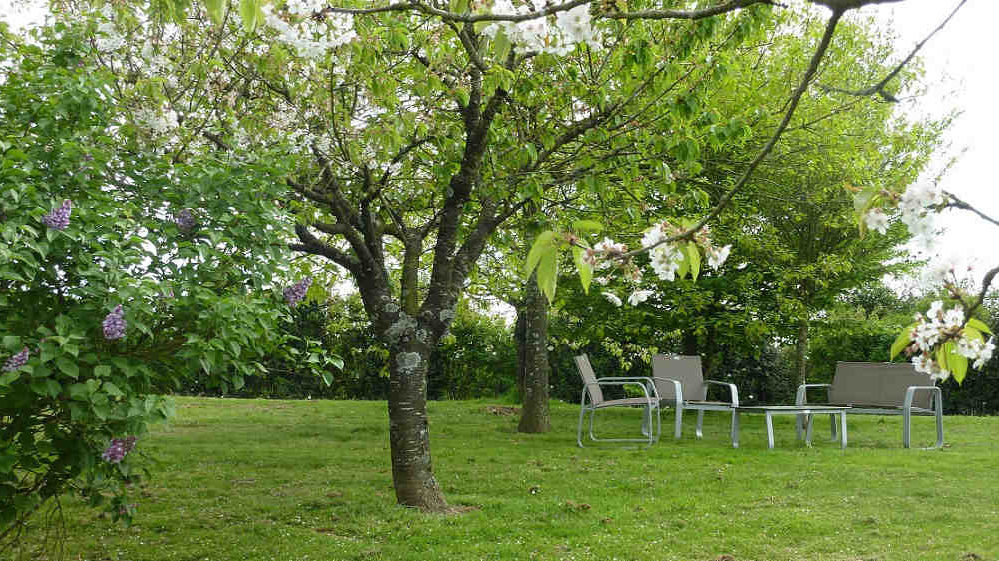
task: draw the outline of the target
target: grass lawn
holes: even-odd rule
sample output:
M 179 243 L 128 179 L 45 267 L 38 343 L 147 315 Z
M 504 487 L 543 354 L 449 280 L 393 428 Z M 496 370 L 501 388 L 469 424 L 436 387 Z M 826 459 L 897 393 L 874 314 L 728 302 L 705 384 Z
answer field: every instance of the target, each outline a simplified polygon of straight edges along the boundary
M 729 447 L 726 414 L 708 412 L 704 440 L 693 439 L 694 414 L 688 417 L 683 441 L 667 436 L 651 448 L 610 443 L 578 448 L 575 442 L 576 405 L 552 403 L 552 431 L 544 435 L 516 434 L 516 417 L 490 413 L 487 401 L 430 403 L 435 472 L 451 504 L 471 507 L 462 515 L 426 515 L 396 505 L 391 485 L 386 407 L 383 402 L 285 401 L 178 398 L 178 416 L 139 443 L 139 449 L 161 461 L 140 494 L 136 523 L 127 529 L 85 508 L 75 499 L 63 500 L 66 521 L 65 558 L 73 560 L 367 560 L 714 560 L 726 554 L 737 560 L 899 560 L 995 561 L 999 556 L 999 418 L 955 417 L 945 418 L 946 448 L 935 452 L 901 448 L 901 420 L 897 417 L 849 416 L 849 449 L 827 440 L 828 418 L 818 419 L 815 445 L 808 449 L 794 440 L 793 417 L 775 417 L 777 449 L 767 451 L 763 416 L 744 415 L 740 450 Z M 601 412 L 607 430 L 636 431 L 641 417 L 638 409 Z M 932 418 L 915 418 L 914 445 L 929 445 L 934 435 Z M 27 540 L 39 540 L 44 528 L 33 528 Z M 672 423 L 670 412 L 664 418 L 664 434 Z

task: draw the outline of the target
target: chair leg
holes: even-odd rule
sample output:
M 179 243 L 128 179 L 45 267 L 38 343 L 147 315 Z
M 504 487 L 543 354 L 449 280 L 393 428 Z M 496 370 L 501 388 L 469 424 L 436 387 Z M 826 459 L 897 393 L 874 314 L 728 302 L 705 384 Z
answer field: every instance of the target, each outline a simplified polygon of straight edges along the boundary
M 830 423 L 831 439 L 833 441 L 837 440 L 837 423 L 836 414 L 829 414 Z
M 584 447 L 582 440 L 582 430 L 584 418 L 586 410 L 584 406 L 581 406 L 578 425 L 577 428 L 577 443 L 580 448 Z
M 702 430 L 704 414 L 704 410 L 698 410 L 698 414 L 695 433 L 697 439 L 701 439 L 703 437 Z
M 682 426 L 683 408 L 681 404 L 677 404 L 675 411 L 675 438 L 680 439 L 682 435 Z
M 937 439 L 935 448 L 942 448 L 944 444 L 943 429 L 942 403 L 942 399 L 939 394 L 936 396 L 937 404 L 935 415 L 936 417 Z
M 845 450 L 847 446 L 848 440 L 847 428 L 846 413 L 844 410 L 839 413 L 840 417 L 840 435 L 841 449 Z
M 804 414 L 799 414 L 795 416 L 796 439 L 800 441 L 803 437 L 803 424 Z
M 594 433 L 595 416 L 596 416 L 597 409 L 593 409 L 590 413 L 589 432 L 590 438 L 595 441 L 598 440 Z

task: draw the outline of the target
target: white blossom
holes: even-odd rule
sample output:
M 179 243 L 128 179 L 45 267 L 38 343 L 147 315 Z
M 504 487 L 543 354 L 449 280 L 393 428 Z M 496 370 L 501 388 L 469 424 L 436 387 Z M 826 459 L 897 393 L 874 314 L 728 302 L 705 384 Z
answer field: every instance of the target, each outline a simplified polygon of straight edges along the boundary
M 621 299 L 615 294 L 611 292 L 605 292 L 607 291 L 601 293 L 610 303 L 617 307 L 621 307 L 622 303 Z
M 872 230 L 882 234 L 886 234 L 888 227 L 888 216 L 879 208 L 873 208 L 864 217 L 864 221 L 867 227 Z
M 654 294 L 654 291 L 650 290 L 635 290 L 628 298 L 628 303 L 632 306 L 636 306 L 641 303 L 645 302 L 650 296 Z
M 722 266 L 729 256 L 732 245 L 727 245 L 720 248 L 711 247 L 707 249 L 708 264 L 712 269 L 717 270 Z

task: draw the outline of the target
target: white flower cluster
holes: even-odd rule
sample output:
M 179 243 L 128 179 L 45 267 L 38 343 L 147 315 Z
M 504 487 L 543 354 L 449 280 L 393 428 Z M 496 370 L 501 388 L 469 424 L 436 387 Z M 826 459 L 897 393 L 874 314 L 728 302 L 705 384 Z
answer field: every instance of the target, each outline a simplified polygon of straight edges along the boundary
M 661 280 L 673 281 L 685 257 L 681 246 L 663 241 L 683 230 L 665 221 L 655 225 L 644 233 L 642 241 L 643 247 L 656 246 L 650 251 L 651 267 Z M 704 247 L 709 267 L 715 270 L 719 269 L 727 259 L 731 250 L 731 246 L 715 247 L 710 241 L 706 227 L 695 236 L 695 240 L 700 246 Z
M 107 53 L 116 51 L 122 48 L 125 44 L 125 39 L 114 22 L 114 13 L 110 5 L 107 5 L 99 12 L 103 19 L 97 26 L 97 35 L 95 45 L 100 52 Z
M 165 106 L 159 109 L 143 108 L 137 110 L 135 116 L 137 124 L 152 131 L 155 135 L 163 135 L 173 132 L 179 125 L 178 114 L 171 108 Z
M 944 202 L 943 194 L 938 187 L 930 185 L 912 185 L 904 192 L 899 202 L 899 209 L 901 213 L 901 219 L 906 225 L 918 244 L 923 247 L 930 247 L 935 229 L 933 219 L 935 215 L 934 208 L 940 205 Z
M 684 252 L 683 246 L 663 241 L 685 230 L 664 220 L 645 231 L 642 240 L 642 247 L 646 248 L 653 247 L 650 251 L 650 265 L 658 278 L 667 281 L 673 281 L 687 256 Z M 617 260 L 627 261 L 623 265 L 629 281 L 636 284 L 641 280 L 641 272 L 627 257 L 627 246 L 613 241 L 609 238 L 605 238 L 587 251 L 583 260 L 598 270 L 607 269 Z M 710 242 L 708 229 L 705 227 L 694 236 L 694 242 L 704 250 L 708 266 L 716 270 L 727 260 L 732 246 L 716 247 Z M 656 293 L 651 290 L 637 289 L 626 299 L 630 305 L 636 306 L 644 302 Z M 624 302 L 613 292 L 606 291 L 601 294 L 614 305 L 620 307 Z M 609 278 L 602 276 L 594 279 L 596 283 L 605 286 L 609 283 Z
M 327 14 L 320 18 L 310 17 L 325 8 L 326 2 L 314 0 L 292 0 L 287 5 L 289 13 L 297 17 L 298 21 L 291 23 L 274 13 L 270 6 L 263 7 L 266 24 L 277 32 L 280 41 L 295 48 L 301 56 L 311 59 L 320 58 L 331 49 L 348 43 L 357 37 L 353 27 L 353 18 L 347 14 Z
M 548 17 L 540 17 L 519 22 L 494 22 L 482 30 L 484 35 L 493 38 L 502 30 L 518 52 L 543 52 L 561 56 L 570 53 L 577 44 L 585 43 L 595 48 L 600 47 L 600 32 L 593 27 L 589 4 L 585 4 L 555 14 L 554 21 Z M 494 0 L 492 13 L 498 15 L 525 15 L 538 12 L 546 8 L 546 0 L 531 0 L 531 8 L 526 5 L 514 6 L 512 0 Z
M 872 208 L 864 217 L 864 221 L 867 227 L 871 230 L 876 231 L 881 234 L 886 234 L 888 227 L 888 216 L 881 208 Z
M 965 317 L 963 310 L 957 307 L 944 311 L 942 301 L 934 301 L 925 315 L 919 314 L 915 316 L 916 322 L 910 335 L 915 354 L 911 360 L 917 371 L 929 374 L 937 379 L 945 379 L 951 375 L 950 371 L 939 364 L 933 357 L 933 353 L 938 345 L 950 340 L 955 340 L 957 344 L 957 353 L 973 361 L 973 368 L 981 368 L 992 356 L 995 347 L 993 338 L 986 341 L 976 338 L 967 337 L 964 329 Z

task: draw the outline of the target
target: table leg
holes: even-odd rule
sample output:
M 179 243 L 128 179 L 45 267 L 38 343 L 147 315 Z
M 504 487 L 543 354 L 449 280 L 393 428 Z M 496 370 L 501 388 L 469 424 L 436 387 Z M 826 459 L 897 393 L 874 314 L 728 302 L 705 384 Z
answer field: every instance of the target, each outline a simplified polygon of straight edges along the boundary
M 767 433 L 768 439 L 768 448 L 773 450 L 774 446 L 774 436 L 772 420 L 772 416 L 770 411 L 765 411 Z
M 847 433 L 846 411 L 842 411 L 839 413 L 840 417 L 840 431 L 841 449 L 846 449 L 848 440 Z

